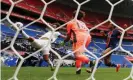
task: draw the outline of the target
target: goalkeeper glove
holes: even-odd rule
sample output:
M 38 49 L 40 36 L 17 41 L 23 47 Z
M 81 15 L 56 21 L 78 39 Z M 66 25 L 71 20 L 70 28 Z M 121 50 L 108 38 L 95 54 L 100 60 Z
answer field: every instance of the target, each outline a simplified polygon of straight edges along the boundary
M 64 46 L 65 44 L 64 40 L 63 42 L 62 40 L 60 43 L 61 46 Z

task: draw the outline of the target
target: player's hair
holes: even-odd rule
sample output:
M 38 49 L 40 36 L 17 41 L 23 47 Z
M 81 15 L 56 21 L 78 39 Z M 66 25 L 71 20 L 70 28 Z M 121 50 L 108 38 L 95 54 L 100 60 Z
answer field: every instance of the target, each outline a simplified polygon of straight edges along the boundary
M 77 18 L 79 20 L 80 20 L 85 17 L 85 12 L 81 11 L 80 10 Z M 76 11 L 73 12 L 73 18 L 76 14 Z
M 58 28 L 60 25 L 60 23 L 56 22 L 57 23 L 53 23 L 54 26 L 55 24 Z
M 109 24 L 111 25 L 110 28 L 112 30 L 116 28 L 116 26 L 111 23 Z
M 112 29 L 115 29 L 116 27 L 116 26 L 112 24 Z

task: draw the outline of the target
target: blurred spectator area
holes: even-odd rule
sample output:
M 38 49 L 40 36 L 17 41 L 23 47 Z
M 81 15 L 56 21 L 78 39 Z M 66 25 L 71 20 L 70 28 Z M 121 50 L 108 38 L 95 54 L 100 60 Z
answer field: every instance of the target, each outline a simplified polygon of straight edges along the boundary
M 33 0 L 35 1 L 29 0 L 24 0 L 19 3 L 15 5 L 11 14 L 10 15 L 11 19 L 15 21 L 16 20 L 27 24 L 39 18 L 42 10 L 43 9 L 45 4 L 39 0 Z M 70 21 L 72 18 L 72 14 L 76 9 L 75 7 L 69 6 L 65 4 L 61 4 L 60 2 L 56 1 L 47 6 L 46 10 L 44 14 L 44 20 L 45 20 L 50 24 L 54 23 L 55 22 L 59 22 L 60 24 L 64 24 L 66 22 Z M 99 13 L 97 12 L 82 10 L 86 12 L 86 15 L 83 21 L 85 22 L 88 28 L 91 28 L 107 19 L 108 15 L 107 14 L 103 14 L 99 12 Z M 125 29 L 133 24 L 133 19 L 128 17 L 125 17 L 113 16 L 112 19 L 116 24 Z M 109 26 L 108 28 L 109 22 L 106 23 L 100 26 L 91 32 L 91 35 L 96 36 L 104 36 L 99 32 L 102 30 L 106 32 L 109 31 Z M 2 8 L 1 12 L 2 14 L 2 18 L 4 18 L 5 17 L 7 12 L 8 12 L 11 5 L 11 2 L 8 0 L 2 0 Z M 133 38 L 133 30 L 131 27 L 131 29 L 127 31 L 127 34 L 125 38 L 124 36 L 124 39 L 128 39 L 132 40 Z M 45 25 L 44 27 L 44 23 L 40 20 L 36 22 L 38 23 L 37 25 L 38 27 L 33 27 L 36 25 L 32 25 L 33 30 L 35 28 L 36 28 L 35 30 L 39 27 L 39 26 L 44 28 L 47 26 Z M 65 31 L 65 27 L 61 28 Z M 46 0 L 47 3 L 50 0 Z M 37 30 L 39 31 L 43 30 L 41 29 Z M 16 1 L 18 0 L 14 0 Z M 16 19 L 17 18 L 19 19 Z

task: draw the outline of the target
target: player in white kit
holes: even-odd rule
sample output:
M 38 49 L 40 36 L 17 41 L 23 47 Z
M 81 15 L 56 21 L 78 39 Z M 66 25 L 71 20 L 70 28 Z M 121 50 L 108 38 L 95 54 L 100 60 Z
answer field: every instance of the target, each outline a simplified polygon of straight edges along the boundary
M 61 33 L 57 31 L 53 33 L 53 34 L 52 36 L 52 31 L 49 31 L 40 37 L 41 38 L 36 39 L 32 37 L 27 34 L 26 33 L 23 29 L 21 32 L 25 38 L 26 39 L 30 42 L 31 42 L 32 46 L 33 46 L 39 49 L 43 47 L 42 51 L 43 53 L 43 57 L 45 61 L 49 63 L 51 67 L 51 71 L 53 71 L 54 70 L 53 65 L 53 64 L 49 58 L 50 51 L 51 45 L 51 43 L 52 43 L 59 37 L 65 38 L 65 36 L 61 34 Z M 19 27 L 23 27 L 23 24 L 21 22 L 17 22 L 16 25 Z M 59 26 L 55 24 L 53 27 L 55 28 Z M 50 40 L 51 42 L 49 42 Z

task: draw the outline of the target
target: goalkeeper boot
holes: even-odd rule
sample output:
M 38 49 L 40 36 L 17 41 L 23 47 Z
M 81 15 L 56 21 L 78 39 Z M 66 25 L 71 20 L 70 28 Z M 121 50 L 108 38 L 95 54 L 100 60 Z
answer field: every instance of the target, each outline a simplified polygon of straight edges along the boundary
M 81 74 L 81 69 L 80 69 L 76 71 L 76 74 Z

